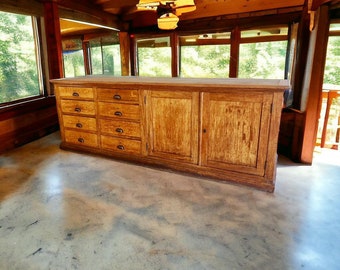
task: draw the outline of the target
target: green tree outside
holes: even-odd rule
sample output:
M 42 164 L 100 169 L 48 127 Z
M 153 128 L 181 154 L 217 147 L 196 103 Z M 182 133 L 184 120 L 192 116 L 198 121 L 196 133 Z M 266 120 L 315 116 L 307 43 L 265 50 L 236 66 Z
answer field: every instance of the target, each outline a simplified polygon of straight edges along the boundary
M 29 16 L 22 15 L 3 12 L 0 12 L 0 103 L 10 102 L 16 100 L 33 96 L 39 95 L 40 91 L 38 71 L 36 60 L 36 53 L 33 30 L 32 23 L 32 18 Z

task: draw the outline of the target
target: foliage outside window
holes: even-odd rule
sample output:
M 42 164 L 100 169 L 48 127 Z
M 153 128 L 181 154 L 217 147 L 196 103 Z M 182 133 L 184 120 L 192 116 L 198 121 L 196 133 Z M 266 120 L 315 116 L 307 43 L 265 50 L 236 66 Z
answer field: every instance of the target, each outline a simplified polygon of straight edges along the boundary
M 255 29 L 243 31 L 241 33 L 241 42 L 239 52 L 239 65 L 238 78 L 250 78 L 273 79 L 285 79 L 285 70 L 287 50 L 287 38 L 288 27 L 274 27 L 267 29 Z
M 336 85 L 340 88 L 340 33 L 340 26 L 339 22 L 338 24 L 335 23 L 330 25 L 330 35 L 328 41 L 326 61 L 324 75 L 324 84 L 327 84 Z M 338 35 L 335 34 L 338 33 Z
M 119 43 L 118 35 L 112 35 L 94 39 L 89 40 L 90 47 L 90 57 L 91 61 L 90 62 L 92 73 L 93 75 L 102 74 L 120 76 L 121 74 L 120 46 Z
M 170 37 L 156 37 L 158 38 L 142 39 L 137 39 L 136 43 L 137 45 L 137 61 L 139 76 L 164 77 L 171 77 L 171 54 Z
M 209 34 L 186 36 L 180 36 L 180 76 L 183 77 L 210 78 L 225 78 L 229 76 L 230 48 L 230 38 L 230 33 L 222 33 L 218 34 Z
M 287 45 L 287 41 L 277 41 L 275 42 L 264 42 L 244 44 L 240 44 L 239 68 L 238 77 L 241 78 L 250 78 L 273 79 L 284 79 L 285 66 Z
M 36 37 L 35 19 L 30 16 L 23 15 L 4 12 L 0 12 L 0 103 L 6 103 L 40 95 L 42 90 L 40 67 L 38 59 L 39 59 Z
M 72 77 L 83 76 L 85 75 L 84 56 L 82 46 L 82 41 L 79 37 L 79 39 L 75 39 L 63 40 L 62 44 L 63 46 L 63 54 L 64 72 L 64 76 L 67 77 Z

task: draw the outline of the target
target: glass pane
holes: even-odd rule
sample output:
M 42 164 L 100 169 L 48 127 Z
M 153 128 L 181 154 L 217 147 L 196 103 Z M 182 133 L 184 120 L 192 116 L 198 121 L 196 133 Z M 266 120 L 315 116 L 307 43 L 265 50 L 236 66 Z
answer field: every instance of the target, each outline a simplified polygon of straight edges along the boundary
M 183 77 L 210 78 L 222 78 L 229 77 L 230 45 L 200 45 L 198 46 L 181 46 L 180 71 L 180 76 Z
M 324 88 L 331 89 L 335 89 L 340 90 L 340 36 L 330 36 L 328 42 L 326 61 L 324 75 Z
M 72 39 L 68 40 L 63 40 L 62 43 L 63 49 L 63 53 L 64 69 L 65 77 L 72 77 L 83 76 L 85 75 L 84 58 L 82 47 L 82 40 L 80 39 Z
M 102 58 L 101 45 L 99 40 L 92 40 L 89 42 L 90 46 L 90 52 L 91 58 L 90 56 L 91 61 L 90 62 L 92 70 L 92 74 L 94 75 L 103 74 Z
M 103 74 L 109 74 L 117 76 L 121 76 L 121 70 L 120 51 L 120 46 L 119 44 L 116 44 L 112 45 L 107 45 L 102 47 L 103 53 L 103 58 L 104 70 Z
M 63 53 L 64 67 L 65 77 L 72 77 L 83 76 L 85 75 L 84 60 L 83 51 L 81 50 L 77 50 L 79 51 L 72 51 L 65 53 L 66 52 Z
M 265 42 L 244 44 L 240 44 L 239 67 L 238 78 L 251 78 L 274 79 L 284 79 L 285 64 L 286 56 L 287 45 L 287 41 L 278 41 L 274 42 Z
M 144 39 L 137 40 L 137 50 L 138 64 L 139 76 L 167 77 L 171 77 L 171 56 L 170 37 L 164 37 L 160 38 Z
M 39 78 L 39 69 L 38 69 L 35 43 L 34 30 L 31 17 L 23 15 L 8 13 L 4 12 L 0 12 L 0 103 L 9 102 L 29 97 L 40 95 L 41 92 Z

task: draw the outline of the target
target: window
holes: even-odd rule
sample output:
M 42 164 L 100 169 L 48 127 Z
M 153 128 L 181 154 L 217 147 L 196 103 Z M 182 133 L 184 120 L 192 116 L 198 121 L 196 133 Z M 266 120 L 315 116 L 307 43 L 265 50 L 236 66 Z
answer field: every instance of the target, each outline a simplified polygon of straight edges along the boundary
M 42 80 L 40 64 L 40 58 L 38 44 L 36 21 L 34 17 L 0 11 L 0 103 L 8 103 L 36 96 L 40 96 L 42 93 Z
M 267 29 L 257 29 L 242 31 L 241 34 L 241 42 L 239 52 L 239 65 L 238 78 L 250 78 L 273 79 L 285 79 L 285 69 L 288 39 L 288 26 L 282 27 L 275 27 Z
M 89 40 L 90 52 L 90 65 L 92 70 L 91 74 L 95 75 L 100 74 L 120 76 L 121 74 L 120 48 L 118 34 L 113 35 L 109 35 L 104 37 Z
M 64 76 L 67 77 L 71 77 L 84 76 L 85 74 L 84 57 L 82 43 L 82 41 L 79 37 L 78 39 L 74 38 L 75 39 L 71 39 L 63 40 L 62 44 L 63 46 L 63 54 L 64 72 Z
M 114 75 L 121 76 L 120 48 L 118 34 L 111 34 L 109 35 L 96 38 L 85 41 L 83 37 L 67 39 L 63 39 L 63 51 L 64 71 L 65 77 L 70 77 L 85 76 L 86 74 L 97 75 L 105 74 L 106 75 Z
M 324 84 L 333 85 L 337 85 L 339 90 L 340 84 L 340 23 L 334 23 L 330 25 L 330 35 L 328 41 L 326 61 L 324 75 Z
M 170 36 L 166 37 L 162 37 L 143 39 L 144 38 L 137 39 L 136 43 L 137 47 L 137 61 L 139 76 L 165 77 L 171 77 L 171 59 L 172 55 L 171 53 Z
M 229 77 L 230 44 L 230 33 L 217 33 L 215 34 L 207 34 L 184 36 L 180 36 L 180 76 L 183 77 L 208 78 L 224 78 Z

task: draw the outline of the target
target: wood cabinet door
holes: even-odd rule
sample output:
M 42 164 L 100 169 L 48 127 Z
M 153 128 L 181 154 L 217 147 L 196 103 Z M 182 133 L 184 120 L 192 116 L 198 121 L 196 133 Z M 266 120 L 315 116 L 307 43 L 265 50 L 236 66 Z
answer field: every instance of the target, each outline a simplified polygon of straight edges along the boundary
M 179 160 L 183 162 L 193 163 L 198 164 L 198 131 L 199 127 L 198 123 L 199 107 L 199 96 L 198 92 L 152 91 L 148 91 L 146 101 L 146 109 L 148 128 L 148 155 L 163 158 L 169 160 Z
M 202 93 L 202 108 L 201 135 L 202 133 L 201 165 L 211 167 L 252 174 L 263 176 L 265 172 L 265 168 L 271 113 L 272 93 L 248 93 L 230 93 L 226 94 L 220 93 Z

